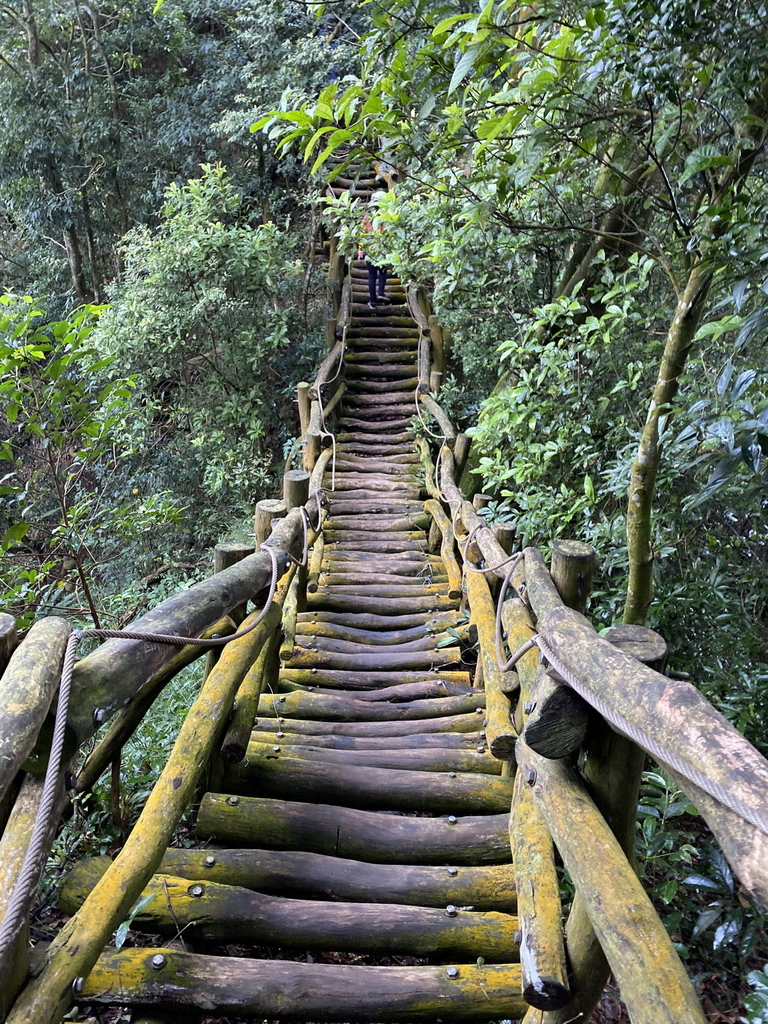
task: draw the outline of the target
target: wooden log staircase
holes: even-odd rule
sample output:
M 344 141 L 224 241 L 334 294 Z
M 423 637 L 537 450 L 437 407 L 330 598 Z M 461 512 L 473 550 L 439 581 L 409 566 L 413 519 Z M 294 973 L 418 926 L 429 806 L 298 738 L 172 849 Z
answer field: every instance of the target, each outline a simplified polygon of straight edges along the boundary
M 352 316 L 346 335 L 344 400 L 336 435 L 335 463 L 326 468 L 327 505 L 321 566 L 296 617 L 294 647 L 280 667 L 277 692 L 262 694 L 245 760 L 228 768 L 218 785 L 201 798 L 197 820 L 200 850 L 168 849 L 134 926 L 174 944 L 106 952 L 82 983 L 78 997 L 90 1005 L 191 1006 L 219 1013 L 294 1020 L 482 1020 L 523 1014 L 515 888 L 507 823 L 514 785 L 485 745 L 485 693 L 473 687 L 471 653 L 462 641 L 461 591 L 440 556 L 429 549 L 421 464 L 413 446 L 419 329 L 409 315 L 401 282 L 389 281 L 391 304 L 369 309 L 365 265 L 352 266 Z M 104 867 L 96 860 L 75 868 L 61 896 L 66 910 L 75 911 Z M 234 946 L 243 956 L 223 955 Z
M 226 552 L 218 574 L 167 600 L 75 665 L 67 726 L 72 749 L 82 746 L 112 714 L 115 720 L 75 776 L 61 765 L 48 772 L 58 788 L 42 834 L 49 847 L 69 789 L 86 793 L 118 753 L 169 678 L 202 652 L 189 638 L 238 634 L 207 664 L 205 684 L 182 725 L 169 759 L 120 855 L 77 863 L 60 890 L 60 908 L 71 916 L 49 947 L 41 943 L 30 958 L 27 938 L 33 894 L 17 884 L 43 788 L 40 776 L 19 769 L 47 758 L 47 717 L 70 628 L 61 619 L 42 620 L 16 650 L 15 623 L 0 620 L 0 698 L 9 706 L 0 720 L 0 1017 L 9 1024 L 56 1024 L 75 1002 L 68 1019 L 130 1020 L 166 1024 L 191 1014 L 197 1021 L 327 1022 L 491 1021 L 556 1024 L 588 1020 L 611 967 L 634 1024 L 705 1024 L 697 995 L 633 867 L 635 812 L 645 752 L 650 752 L 697 804 L 748 892 L 768 906 L 768 763 L 689 685 L 663 675 L 665 644 L 648 629 L 622 626 L 601 638 L 583 616 L 596 554 L 581 542 L 556 542 L 550 571 L 534 547 L 511 558 L 458 486 L 470 439 L 457 433 L 435 398 L 444 364 L 440 327 L 400 280 L 388 281 L 389 302 L 369 309 L 366 264 L 353 261 L 341 285 L 343 261 L 330 250 L 329 268 L 334 314 L 327 330 L 330 350 L 313 385 L 298 385 L 304 469 L 286 472 L 284 497 L 257 503 L 255 530 L 259 551 L 241 544 Z M 197 845 L 172 845 L 173 830 L 192 802 Z M 442 440 L 434 462 L 416 420 L 431 415 Z M 335 183 L 364 201 L 376 183 L 356 175 Z M 559 901 L 559 862 L 575 884 L 567 920 Z M 181 639 L 181 650 L 157 643 L 157 635 Z

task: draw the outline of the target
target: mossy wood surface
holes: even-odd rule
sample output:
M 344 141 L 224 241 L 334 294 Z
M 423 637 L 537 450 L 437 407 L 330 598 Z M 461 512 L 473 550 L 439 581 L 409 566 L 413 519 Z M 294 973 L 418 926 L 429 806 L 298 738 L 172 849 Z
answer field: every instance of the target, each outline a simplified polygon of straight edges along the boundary
M 197 829 L 202 836 L 240 845 L 257 845 L 272 849 L 296 849 L 382 863 L 464 864 L 502 863 L 511 860 L 506 815 L 458 816 L 452 821 L 450 815 L 436 818 L 398 816 L 380 812 L 364 811 L 326 805 L 237 796 L 234 806 L 226 795 L 207 793 L 201 802 Z
M 105 952 L 86 980 L 81 997 L 94 1005 L 116 1003 L 131 1006 L 151 1006 L 178 1003 L 208 1012 L 298 1022 L 352 1020 L 373 1022 L 448 1019 L 452 1021 L 482 1022 L 524 1012 L 525 1006 L 519 994 L 520 976 L 519 965 L 484 966 L 457 964 L 457 977 L 449 978 L 444 967 L 372 967 L 307 964 L 208 957 L 162 948 Z M 151 965 L 156 955 L 165 958 L 160 970 Z
M 156 874 L 142 893 L 142 900 L 149 899 L 135 919 L 137 927 L 149 933 L 173 937 L 182 929 L 187 941 L 224 945 L 236 935 L 239 944 L 271 945 L 289 949 L 310 949 L 378 954 L 478 958 L 502 964 L 519 959 L 515 935 L 518 928 L 517 918 L 509 914 L 461 910 L 450 916 L 442 909 L 403 905 L 297 900 L 267 895 L 241 887 L 209 881 L 191 881 L 168 875 Z
M 48 617 L 35 623 L 21 644 L 17 647 L 0 679 L 0 800 L 7 791 L 19 770 L 32 752 L 60 680 L 64 654 L 70 631 L 70 624 L 62 618 Z M 41 749 L 33 770 L 43 770 L 47 761 L 45 751 Z M 46 745 L 50 748 L 50 734 Z
M 73 691 L 68 723 L 79 743 L 95 732 L 94 710 L 98 708 L 110 713 L 124 706 L 147 680 L 178 652 L 173 646 L 134 640 L 108 640 L 94 652 L 76 664 L 73 676 Z M 186 636 L 197 636 L 219 618 L 268 587 L 272 572 L 271 558 L 265 551 L 258 551 L 212 577 L 174 595 L 132 623 L 131 630 Z M 296 509 L 276 526 L 268 542 L 276 551 L 281 576 L 287 564 L 287 551 L 299 558 L 302 533 L 302 519 Z
M 531 787 L 534 799 L 552 835 L 565 866 L 571 876 L 616 979 L 633 1024 L 704 1024 L 705 1019 L 692 985 L 666 931 L 651 902 L 611 831 L 572 770 L 564 762 L 544 759 L 529 749 L 521 737 L 517 746 L 518 771 L 533 773 Z
M 167 763 L 120 855 L 96 886 L 81 910 L 67 923 L 46 952 L 42 973 L 31 982 L 21 994 L 8 1019 L 13 1024 L 37 1022 L 44 1024 L 58 1016 L 68 1001 L 73 980 L 87 973 L 114 929 L 123 920 L 158 865 L 180 818 L 192 796 L 230 713 L 238 686 L 271 630 L 271 624 L 263 623 L 250 633 L 226 646 L 182 724 Z
M 472 905 L 476 911 L 498 911 L 515 914 L 516 905 L 514 872 L 511 864 L 480 866 L 377 864 L 306 852 L 250 849 L 192 849 L 170 848 L 166 852 L 157 871 L 194 881 L 211 882 L 242 887 L 273 895 L 314 899 L 364 901 L 444 908 L 448 905 Z M 79 862 L 68 873 L 61 886 L 58 904 L 67 913 L 74 912 L 109 866 L 112 859 L 102 856 Z
M 765 813 L 765 794 L 768 789 L 768 762 L 691 684 L 664 676 L 632 659 L 596 634 L 593 628 L 580 614 L 565 608 L 551 610 L 538 625 L 558 656 L 587 688 L 606 701 L 629 722 L 729 792 L 735 792 L 743 803 L 759 812 Z M 768 907 L 768 836 L 686 780 L 682 774 L 675 772 L 675 780 L 697 806 L 706 819 L 743 884 L 763 906 Z

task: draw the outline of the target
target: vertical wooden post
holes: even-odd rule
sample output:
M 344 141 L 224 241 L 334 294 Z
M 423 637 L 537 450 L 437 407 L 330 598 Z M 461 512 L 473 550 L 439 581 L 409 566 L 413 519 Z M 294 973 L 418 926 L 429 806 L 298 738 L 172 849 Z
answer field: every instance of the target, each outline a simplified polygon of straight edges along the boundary
M 4 672 L 11 657 L 18 644 L 18 636 L 15 617 L 7 613 L 0 613 L 0 676 Z
M 242 542 L 220 542 L 214 546 L 214 575 L 235 564 L 247 556 L 253 553 L 255 549 L 254 545 Z M 207 652 L 204 673 L 205 679 L 218 660 L 220 651 L 214 648 Z M 230 616 L 237 627 L 242 622 L 246 614 L 246 605 L 242 604 L 231 610 Z
M 516 536 L 516 531 L 514 526 L 510 524 L 499 523 L 492 526 L 492 531 L 501 548 L 502 548 L 508 556 L 512 553 Z
M 595 550 L 588 544 L 573 540 L 558 540 L 553 545 L 550 574 L 565 605 L 584 614 L 589 594 L 592 588 L 594 574 L 598 565 L 598 559 Z
M 472 499 L 472 505 L 475 510 L 479 512 L 482 509 L 488 506 L 493 500 L 493 496 L 486 494 L 475 494 Z
M 433 395 L 437 395 L 439 392 L 441 387 L 443 374 L 441 371 L 432 370 L 430 374 L 430 391 Z
M 325 332 L 325 337 L 326 345 L 329 351 L 333 348 L 336 342 L 336 330 L 337 322 L 335 317 L 330 317 L 326 319 Z
M 587 757 L 582 761 L 581 771 L 589 792 L 631 863 L 635 864 L 635 816 L 645 753 L 626 738 L 616 733 L 601 719 L 600 725 L 591 732 Z M 587 1019 L 599 998 L 610 972 L 604 953 L 590 922 L 584 902 L 577 890 L 566 925 L 566 937 L 571 973 L 572 998 L 564 1009 L 545 1014 L 539 1024 L 562 1024 L 581 1015 L 581 1019 Z M 592 573 L 597 562 L 595 556 L 590 569 L 589 546 L 574 542 L 559 542 L 566 547 L 558 553 L 557 566 L 553 547 L 552 576 L 565 603 L 565 594 L 575 603 L 570 606 L 582 611 L 586 605 Z M 666 645 L 662 637 L 643 627 L 614 627 L 606 637 L 624 650 L 653 667 L 663 667 L 666 657 Z
M 285 517 L 288 511 L 284 501 L 280 499 L 264 499 L 256 503 L 254 522 L 254 527 L 256 546 L 260 545 L 268 538 L 272 531 L 272 520 Z
M 300 382 L 297 386 L 298 407 L 300 426 L 300 434 L 301 438 L 305 438 L 309 427 L 310 419 L 310 411 L 311 407 L 309 393 L 311 384 L 307 382 Z
M 283 499 L 288 512 L 294 508 L 305 505 L 308 500 L 310 474 L 306 469 L 292 470 L 284 474 L 283 481 Z
M 306 435 L 306 442 L 304 451 L 303 466 L 306 471 L 311 472 L 314 468 L 320 455 L 322 438 L 320 434 L 309 430 Z
M 437 316 L 433 314 L 429 316 L 428 320 L 431 344 L 432 348 L 432 366 L 434 370 L 442 374 L 444 370 L 444 354 L 443 337 Z
M 455 440 L 453 452 L 454 458 L 454 474 L 455 484 L 459 485 L 467 460 L 471 446 L 472 440 L 470 436 L 463 433 L 459 433 Z

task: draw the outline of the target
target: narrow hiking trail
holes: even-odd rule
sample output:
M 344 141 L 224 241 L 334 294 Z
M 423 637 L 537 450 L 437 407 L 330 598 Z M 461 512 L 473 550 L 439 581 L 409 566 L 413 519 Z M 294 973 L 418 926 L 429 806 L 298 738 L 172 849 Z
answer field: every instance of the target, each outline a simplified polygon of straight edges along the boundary
M 418 327 L 409 316 L 401 282 L 388 282 L 391 304 L 368 309 L 366 266 L 352 265 L 352 317 L 346 333 L 346 388 L 336 435 L 335 460 L 326 469 L 327 516 L 308 579 L 306 609 L 298 613 L 293 651 L 280 667 L 277 693 L 262 695 L 245 760 L 227 770 L 216 790 L 204 794 L 196 830 L 206 849 L 168 851 L 150 888 L 154 898 L 137 919 L 143 931 L 181 938 L 184 950 L 128 949 L 104 954 L 84 983 L 80 998 L 94 1004 L 215 1006 L 216 1012 L 295 1020 L 385 1020 L 447 1017 L 482 1020 L 521 1012 L 518 928 L 508 826 L 513 786 L 485 745 L 484 692 L 473 687 L 458 638 L 466 634 L 460 584 L 429 545 L 422 476 L 411 424 L 416 411 Z M 85 865 L 70 878 L 66 896 L 74 909 L 97 865 Z M 208 956 L 205 949 L 230 944 L 263 958 Z

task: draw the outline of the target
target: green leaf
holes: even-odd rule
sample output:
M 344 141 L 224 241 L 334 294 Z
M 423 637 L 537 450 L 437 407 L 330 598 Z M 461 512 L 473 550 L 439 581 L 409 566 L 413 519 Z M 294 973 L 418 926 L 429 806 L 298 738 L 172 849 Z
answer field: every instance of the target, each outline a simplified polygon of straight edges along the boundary
M 30 527 L 28 523 L 16 522 L 5 532 L 0 541 L 0 550 L 6 551 L 25 536 Z
M 682 185 L 696 174 L 713 167 L 730 165 L 732 161 L 730 156 L 724 154 L 713 144 L 707 144 L 693 150 L 686 158 L 684 167 L 679 180 Z

